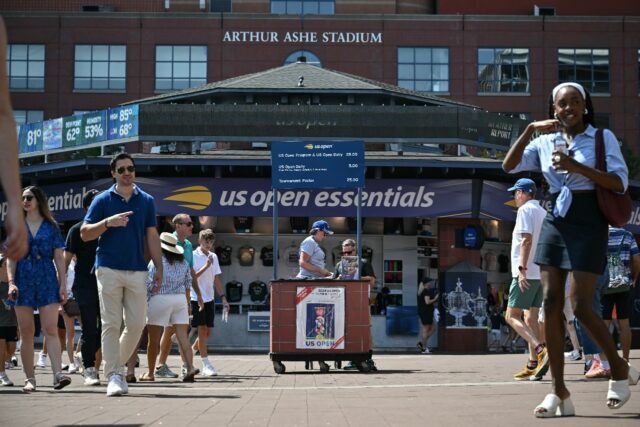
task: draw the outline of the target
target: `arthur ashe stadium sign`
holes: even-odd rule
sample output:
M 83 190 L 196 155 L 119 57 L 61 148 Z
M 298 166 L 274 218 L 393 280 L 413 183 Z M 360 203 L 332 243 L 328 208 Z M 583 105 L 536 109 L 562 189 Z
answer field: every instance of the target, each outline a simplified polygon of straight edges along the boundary
M 303 31 L 289 31 L 285 32 L 269 31 L 225 31 L 222 42 L 235 43 L 233 42 L 252 43 L 323 43 L 346 44 L 382 44 L 383 36 L 381 32 L 337 32 L 329 31 L 325 32 Z

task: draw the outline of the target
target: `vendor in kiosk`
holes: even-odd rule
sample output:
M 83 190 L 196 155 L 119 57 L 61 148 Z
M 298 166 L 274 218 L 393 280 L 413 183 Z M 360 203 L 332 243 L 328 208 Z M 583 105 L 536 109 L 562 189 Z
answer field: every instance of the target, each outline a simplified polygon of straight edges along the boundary
M 296 277 L 299 279 L 308 279 L 331 278 L 333 273 L 326 269 L 325 258 L 325 254 L 320 245 L 327 235 L 334 234 L 326 220 L 318 220 L 312 224 L 308 237 L 304 239 L 300 246 L 299 263 L 300 269 Z

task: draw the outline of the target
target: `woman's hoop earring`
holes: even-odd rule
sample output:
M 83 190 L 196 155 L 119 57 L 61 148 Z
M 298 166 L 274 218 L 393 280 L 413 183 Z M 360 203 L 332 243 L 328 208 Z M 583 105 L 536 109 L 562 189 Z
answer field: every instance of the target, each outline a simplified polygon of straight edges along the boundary
M 588 114 L 588 110 L 589 109 L 585 108 L 584 113 L 584 115 L 587 115 Z

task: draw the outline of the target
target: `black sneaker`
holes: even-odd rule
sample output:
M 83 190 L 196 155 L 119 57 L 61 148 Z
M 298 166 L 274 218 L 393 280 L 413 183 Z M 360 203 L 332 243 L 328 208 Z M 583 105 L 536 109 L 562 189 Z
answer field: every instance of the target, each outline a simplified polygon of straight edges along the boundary
M 425 349 L 422 343 L 420 342 L 417 343 L 417 348 L 418 348 L 420 352 L 424 352 Z

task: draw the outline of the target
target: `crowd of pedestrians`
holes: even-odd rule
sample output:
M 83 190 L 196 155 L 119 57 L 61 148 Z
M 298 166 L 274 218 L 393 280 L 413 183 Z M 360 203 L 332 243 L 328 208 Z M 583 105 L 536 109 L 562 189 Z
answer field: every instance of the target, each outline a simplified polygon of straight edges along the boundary
M 52 386 L 57 391 L 71 384 L 71 377 L 63 373 L 62 353 L 68 351 L 70 374 L 81 368 L 86 386 L 100 385 L 99 369 L 102 361 L 107 396 L 127 395 L 130 380 L 124 365 L 134 358 L 146 327 L 148 370 L 139 377 L 139 381 L 154 381 L 157 376 L 178 377 L 165 364 L 175 334 L 183 363 L 181 381 L 192 382 L 199 371 L 193 364 L 194 352 L 200 353 L 202 373 L 208 377 L 218 374 L 208 357 L 207 342 L 214 327 L 213 302 L 216 292 L 229 310 L 221 283 L 219 262 L 212 249 L 215 236 L 211 230 L 201 231 L 195 252 L 189 241 L 193 225 L 189 216 L 181 213 L 173 218 L 174 233 L 157 233 L 155 200 L 135 183 L 135 160 L 126 152 L 115 155 L 109 166 L 115 184 L 101 193 L 91 189 L 82 201 L 87 215 L 70 229 L 66 240 L 51 213 L 43 190 L 35 185 L 19 190 L 15 127 L 9 102 L 5 67 L 0 65 L 0 178 L 8 209 L 4 225 L 7 235 L 0 252 L 0 380 L 2 386 L 14 385 L 5 370 L 17 364 L 15 343 L 19 340 L 21 361 L 26 378 L 23 392 L 36 392 L 34 341 L 37 327 L 42 330 L 52 370 Z M 530 358 L 522 371 L 514 375 L 517 380 L 542 378 L 550 366 L 553 389 L 533 411 L 540 418 L 576 415 L 564 377 L 564 321 L 574 314 L 585 357 L 587 378 L 610 378 L 605 404 L 611 409 L 620 409 L 631 397 L 629 385 L 637 384 L 640 374 L 629 362 L 630 340 L 629 316 L 631 291 L 640 274 L 640 251 L 632 235 L 623 229 L 610 228 L 599 210 L 594 189 L 596 185 L 621 193 L 628 187 L 628 171 L 614 134 L 604 131 L 607 171 L 595 169 L 595 145 L 594 110 L 589 93 L 578 83 L 563 83 L 554 88 L 550 97 L 550 119 L 532 122 L 509 150 L 502 165 L 507 172 L 540 171 L 551 188 L 551 211 L 543 212 L 535 200 L 536 186 L 530 179 L 519 179 L 512 189 L 518 210 L 512 248 L 512 276 L 506 320 L 528 344 Z M 319 243 L 332 232 L 327 221 L 317 221 L 301 245 L 298 278 L 331 277 Z M 433 314 L 428 311 L 439 296 L 426 281 L 421 286 L 418 302 L 424 306 L 424 328 L 419 347 L 425 352 Z M 70 309 L 65 309 L 71 290 L 78 305 L 82 335 L 79 358 L 74 354 L 72 333 L 75 322 Z M 615 309 L 622 351 L 620 357 L 608 329 Z M 6 63 L 6 34 L 0 18 L 0 64 Z M 344 241 L 342 250 L 353 254 L 355 242 Z M 75 261 L 73 283 L 67 283 L 67 271 Z M 198 337 L 192 345 L 187 334 L 191 325 Z M 569 301 L 569 312 L 562 314 L 566 293 Z M 576 348 L 569 354 L 576 361 L 581 350 Z M 37 366 L 47 362 L 43 352 Z M 560 150 L 557 140 L 566 141 Z M 58 328 L 68 331 L 60 337 Z

